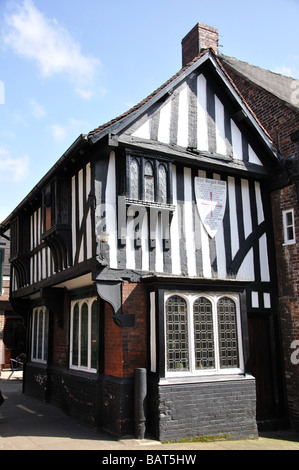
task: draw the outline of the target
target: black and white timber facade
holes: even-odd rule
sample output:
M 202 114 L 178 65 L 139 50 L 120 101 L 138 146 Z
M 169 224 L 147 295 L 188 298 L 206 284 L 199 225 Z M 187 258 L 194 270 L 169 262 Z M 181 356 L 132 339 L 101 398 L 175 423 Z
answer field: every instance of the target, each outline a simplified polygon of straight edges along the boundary
M 267 134 L 259 124 L 223 70 L 213 52 L 208 49 L 143 102 L 121 117 L 79 138 L 1 226 L 2 233 L 9 228 L 11 237 L 11 299 L 15 308 L 26 316 L 28 331 L 27 363 L 24 376 L 25 391 L 35 396 L 42 395 L 36 377 L 43 373 L 44 398 L 63 407 L 62 394 L 69 390 L 67 410 L 80 417 L 83 413 L 78 401 L 93 403 L 90 422 L 121 436 L 132 429 L 133 368 L 145 367 L 147 371 L 149 404 L 153 412 L 147 419 L 148 429 L 160 439 L 177 439 L 189 435 L 207 434 L 256 435 L 256 397 L 262 378 L 254 378 L 250 366 L 254 347 L 260 339 L 259 319 L 267 318 L 266 340 L 271 351 L 271 381 L 269 395 L 260 397 L 260 421 L 279 421 L 283 415 L 283 397 L 278 378 L 280 373 L 276 275 L 270 197 L 271 183 L 281 170 L 278 157 Z M 109 332 L 107 314 L 109 304 L 122 341 L 144 323 L 146 332 L 139 342 L 143 342 L 145 360 L 139 361 L 133 353 L 126 373 L 113 372 L 108 355 Z M 99 321 L 89 322 L 91 343 L 99 346 L 94 354 L 91 344 L 78 354 L 76 322 L 77 309 L 83 319 L 83 304 L 91 317 L 96 299 L 98 303 Z M 130 298 L 131 311 L 125 302 L 124 285 L 143 285 L 144 291 L 145 318 L 141 319 L 139 299 Z M 65 363 L 59 363 L 56 343 L 57 327 L 52 317 L 65 334 Z M 129 404 L 117 407 L 104 398 L 113 391 L 120 404 L 126 395 Z M 43 347 L 50 349 L 40 359 L 33 347 L 38 335 Z M 50 316 L 42 323 L 48 339 L 36 330 L 38 317 L 40 325 L 48 310 Z M 87 384 L 83 395 L 77 402 L 69 397 L 79 395 L 79 380 Z M 116 423 L 126 421 L 124 429 L 108 422 L 109 411 Z M 267 400 L 274 404 L 270 411 L 262 408 Z M 85 353 L 91 358 L 82 360 Z

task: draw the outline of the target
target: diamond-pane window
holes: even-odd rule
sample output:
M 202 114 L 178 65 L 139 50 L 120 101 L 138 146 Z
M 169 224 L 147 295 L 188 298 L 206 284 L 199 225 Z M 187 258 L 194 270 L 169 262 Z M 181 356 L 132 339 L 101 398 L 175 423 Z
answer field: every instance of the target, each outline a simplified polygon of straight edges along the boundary
M 167 365 L 169 371 L 180 371 L 189 369 L 188 335 L 187 305 L 185 300 L 178 296 L 172 296 L 167 300 L 166 307 L 166 324 L 167 346 Z
M 235 303 L 231 298 L 223 297 L 218 302 L 217 308 L 218 318 L 219 351 L 220 363 L 220 368 L 234 368 L 239 366 L 238 347 L 237 322 L 236 319 L 236 307 Z
M 165 312 L 167 368 L 166 373 L 170 375 L 178 375 L 183 372 L 187 375 L 231 374 L 244 372 L 242 349 L 241 330 L 237 327 L 240 320 L 239 303 L 238 295 L 232 294 L 227 295 L 219 294 L 204 294 L 200 295 L 195 293 L 170 293 L 166 293 Z
M 215 368 L 215 351 L 214 342 L 213 319 L 212 304 L 208 299 L 201 297 L 194 302 L 193 310 L 194 330 L 195 365 L 195 369 L 204 369 Z

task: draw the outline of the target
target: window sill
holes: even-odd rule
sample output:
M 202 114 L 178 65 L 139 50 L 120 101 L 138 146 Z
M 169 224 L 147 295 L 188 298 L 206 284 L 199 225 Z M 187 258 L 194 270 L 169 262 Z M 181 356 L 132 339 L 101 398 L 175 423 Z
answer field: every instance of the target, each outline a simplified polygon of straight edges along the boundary
M 75 371 L 80 373 L 91 374 L 96 374 L 98 370 L 94 369 L 81 367 L 71 366 L 69 367 L 69 371 L 73 372 Z
M 135 199 L 126 198 L 126 204 L 129 205 L 139 206 L 146 207 L 153 207 L 161 209 L 167 209 L 173 211 L 176 209 L 176 206 L 172 204 L 163 203 L 152 201 L 150 201 Z
M 188 376 L 186 375 L 181 377 L 175 376 L 177 377 L 168 377 L 160 378 L 159 383 L 160 386 L 167 385 L 185 384 L 200 383 L 221 382 L 241 380 L 256 380 L 251 374 L 237 373 L 235 374 L 227 374 L 196 376 Z

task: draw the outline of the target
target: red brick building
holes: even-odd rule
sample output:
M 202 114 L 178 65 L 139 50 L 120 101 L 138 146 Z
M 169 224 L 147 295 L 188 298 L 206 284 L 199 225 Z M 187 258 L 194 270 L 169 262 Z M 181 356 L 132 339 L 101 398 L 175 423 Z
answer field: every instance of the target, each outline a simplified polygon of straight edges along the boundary
M 273 73 L 226 56 L 220 55 L 221 62 L 234 83 L 261 123 L 269 133 L 274 144 L 283 159 L 288 159 L 285 164 L 288 169 L 288 181 L 277 182 L 278 188 L 273 187 L 272 198 L 272 206 L 276 251 L 279 292 L 279 306 L 284 356 L 285 377 L 290 421 L 299 429 L 299 368 L 296 356 L 296 349 L 298 349 L 299 331 L 299 313 L 298 306 L 299 292 L 298 231 L 299 227 L 298 200 L 298 168 L 299 96 L 299 80 Z M 289 235 L 287 231 L 287 222 L 289 226 Z

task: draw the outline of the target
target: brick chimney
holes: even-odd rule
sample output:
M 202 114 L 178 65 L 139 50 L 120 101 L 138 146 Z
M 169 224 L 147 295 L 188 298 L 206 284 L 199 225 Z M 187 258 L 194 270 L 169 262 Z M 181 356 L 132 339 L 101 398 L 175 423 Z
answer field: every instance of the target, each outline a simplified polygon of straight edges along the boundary
M 201 23 L 197 23 L 193 29 L 182 39 L 182 63 L 183 67 L 195 58 L 203 49 L 212 48 L 216 54 L 218 51 L 218 30 L 215 28 Z

